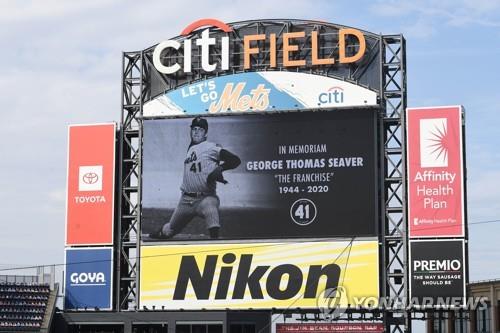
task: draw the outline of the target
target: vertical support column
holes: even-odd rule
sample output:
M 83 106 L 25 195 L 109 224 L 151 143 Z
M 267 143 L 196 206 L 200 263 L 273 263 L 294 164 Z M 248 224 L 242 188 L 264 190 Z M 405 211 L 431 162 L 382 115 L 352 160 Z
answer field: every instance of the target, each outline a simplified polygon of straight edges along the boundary
M 433 312 L 429 311 L 430 312 L 425 313 L 425 317 L 427 318 L 426 323 L 426 333 L 433 333 L 434 323 L 434 319 Z
M 382 295 L 391 299 L 397 304 L 404 305 L 408 294 L 406 220 L 405 202 L 406 198 L 405 177 L 405 150 L 404 115 L 406 107 L 406 68 L 405 41 L 402 35 L 381 36 L 381 98 L 382 114 L 381 125 L 383 133 L 381 167 L 383 175 L 382 203 L 383 234 L 382 232 L 383 253 L 382 257 L 385 281 L 382 291 Z M 408 312 L 403 308 L 393 307 L 384 311 L 384 321 L 387 332 L 411 332 L 411 318 Z
M 499 331 L 498 322 L 498 303 L 496 295 L 495 285 L 493 282 L 490 286 L 490 293 L 489 297 L 490 301 L 490 308 L 491 328 L 491 332 L 495 332 L 495 333 Z
M 468 332 L 473 333 L 477 332 L 476 331 L 476 321 L 477 311 L 475 310 L 469 310 L 469 319 L 468 326 L 469 324 L 468 331 Z
M 455 315 L 454 311 L 448 311 L 447 314 L 447 318 L 446 322 L 447 326 L 447 332 L 455 332 Z
M 143 73 L 142 66 L 142 52 L 137 52 L 123 53 L 122 72 L 122 109 L 120 135 L 120 157 L 118 175 L 119 182 L 118 195 L 119 201 L 118 206 L 122 209 L 118 211 L 116 255 L 117 261 L 117 289 L 115 301 L 117 311 L 128 310 L 137 306 L 138 254 L 138 232 L 140 215 L 139 206 L 140 202 L 139 195 L 140 170 L 141 156 L 139 137 L 140 123 L 139 117 L 142 106 Z

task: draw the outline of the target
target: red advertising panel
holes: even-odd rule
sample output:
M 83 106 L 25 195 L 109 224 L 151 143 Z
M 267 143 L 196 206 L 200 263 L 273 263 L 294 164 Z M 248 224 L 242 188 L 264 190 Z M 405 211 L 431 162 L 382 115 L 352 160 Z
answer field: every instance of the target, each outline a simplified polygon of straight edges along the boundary
M 354 332 L 358 333 L 379 332 L 384 332 L 384 325 L 381 323 L 361 323 L 357 324 L 347 323 L 317 323 L 313 324 L 276 324 L 276 333 L 286 333 L 290 332 L 297 333 L 305 333 L 316 332 L 331 333 Z
M 109 124 L 81 125 L 69 126 L 67 193 L 66 240 L 66 246 L 77 245 L 106 244 L 113 244 L 114 192 L 115 154 L 115 136 L 116 126 L 113 122 Z
M 459 237 L 464 236 L 464 210 L 462 120 L 462 106 L 457 106 L 444 107 L 412 108 L 407 109 L 407 159 L 408 181 L 408 215 L 409 237 Z

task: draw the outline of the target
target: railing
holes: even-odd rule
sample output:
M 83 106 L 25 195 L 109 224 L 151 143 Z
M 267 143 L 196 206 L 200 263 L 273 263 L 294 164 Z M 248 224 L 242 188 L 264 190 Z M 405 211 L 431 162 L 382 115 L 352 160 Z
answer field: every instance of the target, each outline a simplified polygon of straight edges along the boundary
M 39 276 L 33 275 L 0 275 L 0 283 L 46 283 L 50 282 L 50 280 L 46 281 L 39 281 Z M 44 279 L 42 278 L 42 280 L 46 280 Z

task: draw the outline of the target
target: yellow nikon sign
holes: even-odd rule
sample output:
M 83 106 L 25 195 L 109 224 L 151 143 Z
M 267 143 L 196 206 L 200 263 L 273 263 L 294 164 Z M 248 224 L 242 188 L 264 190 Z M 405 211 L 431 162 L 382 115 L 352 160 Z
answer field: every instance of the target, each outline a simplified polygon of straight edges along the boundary
M 336 303 L 342 307 L 352 304 L 357 297 L 379 297 L 378 246 L 377 241 L 311 241 L 312 242 L 276 243 L 202 244 L 154 246 L 142 246 L 141 251 L 140 306 L 170 309 L 231 309 L 307 308 L 316 308 L 319 298 L 323 297 L 325 291 L 341 286 L 346 294 Z

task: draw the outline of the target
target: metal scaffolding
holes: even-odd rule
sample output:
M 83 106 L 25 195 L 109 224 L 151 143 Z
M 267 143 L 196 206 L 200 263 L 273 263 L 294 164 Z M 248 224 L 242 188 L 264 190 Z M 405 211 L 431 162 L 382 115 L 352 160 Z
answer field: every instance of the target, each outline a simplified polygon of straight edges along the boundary
M 382 140 L 381 177 L 383 184 L 382 201 L 382 229 L 383 246 L 382 261 L 384 270 L 382 274 L 382 281 L 385 281 L 381 295 L 387 297 L 403 305 L 408 295 L 407 242 L 406 231 L 407 225 L 406 218 L 405 149 L 404 118 L 406 106 L 406 70 L 405 41 L 402 35 L 381 36 L 381 104 L 382 108 L 381 117 Z M 408 312 L 397 308 L 384 310 L 384 320 L 387 332 L 411 332 L 411 319 Z
M 407 247 L 405 199 L 406 201 L 405 177 L 404 115 L 406 106 L 406 72 L 405 41 L 402 35 L 392 35 L 382 36 L 364 32 L 368 39 L 367 55 L 363 64 L 340 68 L 336 67 L 308 68 L 305 72 L 340 78 L 378 91 L 380 100 L 379 131 L 380 220 L 381 266 L 381 296 L 393 299 L 397 302 L 404 302 L 408 292 Z M 167 77 L 152 70 L 152 48 L 137 52 L 127 52 L 123 54 L 122 89 L 122 109 L 120 134 L 119 189 L 116 254 L 116 266 L 115 285 L 119 287 L 115 294 L 115 308 L 119 311 L 132 311 L 137 310 L 139 296 L 140 240 L 141 211 L 142 105 L 160 93 L 194 81 L 207 79 L 222 74 L 217 72 L 208 75 L 199 68 L 199 54 L 193 53 L 193 72 L 188 75 Z M 298 30 L 319 31 L 323 34 L 332 33 L 341 26 L 320 22 L 288 20 L 241 21 L 233 24 L 234 31 L 230 36 L 235 43 L 241 43 L 240 33 L 279 33 Z M 384 309 L 381 316 L 372 314 L 371 318 L 382 318 L 388 332 L 407 332 L 411 330 L 411 319 L 407 311 L 395 307 Z M 257 65 L 251 70 L 265 70 L 270 57 L 265 51 L 252 60 Z M 232 70 L 230 74 L 243 72 L 243 53 L 233 58 Z M 338 44 L 331 43 L 322 48 L 323 56 L 335 55 L 338 51 Z M 302 58 L 311 51 L 306 37 L 299 48 Z M 376 81 L 368 68 L 376 70 Z M 221 53 L 214 49 L 215 58 Z M 367 316 L 363 310 L 361 317 Z

